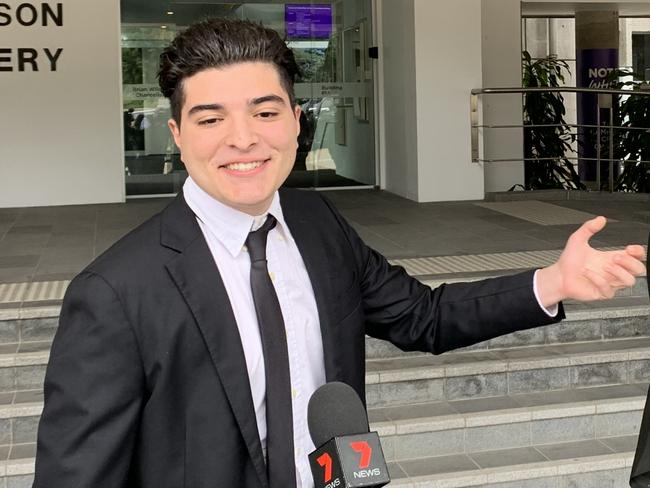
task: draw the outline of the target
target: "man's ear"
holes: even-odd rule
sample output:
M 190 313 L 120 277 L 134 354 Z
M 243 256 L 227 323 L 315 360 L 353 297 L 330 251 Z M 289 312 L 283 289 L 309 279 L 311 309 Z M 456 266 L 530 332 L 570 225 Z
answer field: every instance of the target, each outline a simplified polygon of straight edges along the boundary
M 168 120 L 167 124 L 174 139 L 174 141 L 176 145 L 179 149 L 181 149 L 180 138 L 180 127 L 173 118 Z
M 294 108 L 294 115 L 296 122 L 297 128 L 296 136 L 297 138 L 300 133 L 300 128 L 301 130 L 300 123 L 300 116 L 302 111 L 300 105 L 296 104 Z

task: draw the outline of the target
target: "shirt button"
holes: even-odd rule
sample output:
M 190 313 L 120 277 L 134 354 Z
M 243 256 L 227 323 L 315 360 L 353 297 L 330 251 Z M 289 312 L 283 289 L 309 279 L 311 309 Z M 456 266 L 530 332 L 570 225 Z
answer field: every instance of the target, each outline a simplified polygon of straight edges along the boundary
M 279 241 L 283 241 L 285 240 L 283 236 L 282 235 L 278 235 L 278 239 Z
M 273 272 L 269 272 L 269 274 L 271 281 L 275 281 L 275 273 Z
M 246 245 L 245 245 L 243 246 L 242 247 L 242 251 L 244 252 L 248 252 L 248 249 Z
M 295 399 L 298 395 L 298 390 L 294 388 L 292 390 L 292 398 L 294 398 Z

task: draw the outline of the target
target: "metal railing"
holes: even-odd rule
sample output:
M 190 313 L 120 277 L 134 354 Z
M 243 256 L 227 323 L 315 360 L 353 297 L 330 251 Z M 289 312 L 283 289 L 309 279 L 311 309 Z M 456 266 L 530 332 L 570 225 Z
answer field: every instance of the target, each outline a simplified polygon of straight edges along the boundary
M 609 164 L 608 180 L 609 192 L 614 191 L 613 185 L 614 163 L 622 163 L 626 161 L 619 158 L 614 158 L 614 131 L 618 130 L 629 131 L 641 131 L 650 132 L 650 127 L 625 127 L 614 124 L 613 96 L 650 96 L 650 85 L 639 90 L 623 90 L 573 87 L 485 88 L 471 90 L 470 110 L 471 130 L 471 152 L 472 162 L 479 163 L 496 163 L 550 160 L 558 160 L 559 156 L 551 157 L 480 158 L 481 142 L 480 129 L 521 129 L 548 128 L 556 127 L 570 130 L 564 134 L 578 137 L 580 129 L 594 129 L 596 133 L 596 157 L 592 157 L 564 155 L 560 158 L 572 161 L 596 161 L 596 188 L 601 189 L 601 166 L 604 161 Z M 596 109 L 597 119 L 596 124 L 503 124 L 499 125 L 479 123 L 480 95 L 516 94 L 541 93 L 589 93 L 597 95 L 596 100 Z M 609 131 L 609 158 L 603 158 L 601 146 L 603 130 Z M 601 109 L 608 109 L 609 119 L 606 125 L 601 124 Z M 650 165 L 650 161 L 642 160 L 635 160 L 633 162 Z

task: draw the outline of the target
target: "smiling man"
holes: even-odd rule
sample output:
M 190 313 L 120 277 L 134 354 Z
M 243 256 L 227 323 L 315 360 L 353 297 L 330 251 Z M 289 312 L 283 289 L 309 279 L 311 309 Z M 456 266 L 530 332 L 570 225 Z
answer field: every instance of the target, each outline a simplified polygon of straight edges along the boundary
M 45 405 L 39 431 L 35 487 L 114 487 L 168 488 L 261 487 L 280 488 L 313 486 L 306 455 L 314 448 L 307 430 L 307 403 L 312 393 L 326 381 L 345 381 L 364 398 L 365 334 L 391 341 L 402 349 L 440 353 L 521 329 L 555 322 L 563 318 L 561 300 L 571 298 L 587 300 L 610 297 L 617 289 L 632 285 L 643 269 L 641 245 L 606 253 L 589 248 L 588 239 L 605 225 L 603 217 L 588 222 L 572 235 L 559 261 L 547 268 L 471 284 L 453 284 L 430 290 L 367 246 L 321 193 L 280 188 L 292 168 L 296 154 L 300 112 L 292 91 L 297 69 L 292 53 L 276 32 L 248 22 L 213 19 L 197 23 L 179 35 L 161 55 L 160 87 L 172 106 L 170 128 L 189 175 L 182 192 L 163 211 L 122 239 L 74 279 L 66 294 L 46 376 Z

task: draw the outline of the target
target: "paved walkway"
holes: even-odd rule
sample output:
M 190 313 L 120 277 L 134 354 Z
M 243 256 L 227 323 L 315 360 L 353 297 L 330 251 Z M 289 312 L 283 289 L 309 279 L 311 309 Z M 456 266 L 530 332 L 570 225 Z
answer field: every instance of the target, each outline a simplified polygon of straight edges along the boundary
M 576 200 L 549 201 L 416 203 L 380 190 L 347 190 L 327 192 L 328 196 L 357 230 L 366 242 L 389 258 L 405 266 L 412 274 L 431 277 L 468 276 L 543 265 L 556 257 L 570 233 L 583 221 L 594 215 L 602 214 L 610 219 L 607 228 L 592 240 L 592 245 L 602 248 L 616 247 L 631 243 L 646 243 L 650 229 L 650 211 L 648 201 L 598 201 Z M 28 293 L 32 300 L 47 300 L 57 297 L 76 273 L 123 235 L 164 207 L 170 199 L 133 200 L 118 204 L 0 209 L 0 286 L 4 295 L 0 297 L 0 304 L 25 299 Z

